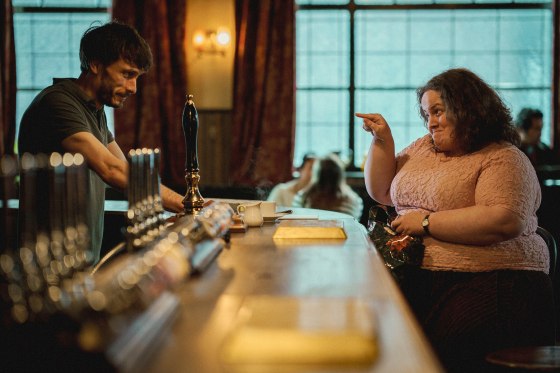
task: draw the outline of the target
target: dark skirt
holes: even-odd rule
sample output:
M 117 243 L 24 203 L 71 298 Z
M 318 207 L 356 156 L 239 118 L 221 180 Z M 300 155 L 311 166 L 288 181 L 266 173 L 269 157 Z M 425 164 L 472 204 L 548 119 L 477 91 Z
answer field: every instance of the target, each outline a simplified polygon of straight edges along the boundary
M 400 286 L 418 320 L 445 368 L 451 372 L 470 372 L 493 371 L 491 367 L 484 362 L 484 358 L 487 353 L 504 348 L 519 346 L 553 345 L 555 341 L 555 333 L 552 282 L 545 272 L 505 270 L 475 273 L 467 272 L 432 271 L 410 267 L 400 278 Z

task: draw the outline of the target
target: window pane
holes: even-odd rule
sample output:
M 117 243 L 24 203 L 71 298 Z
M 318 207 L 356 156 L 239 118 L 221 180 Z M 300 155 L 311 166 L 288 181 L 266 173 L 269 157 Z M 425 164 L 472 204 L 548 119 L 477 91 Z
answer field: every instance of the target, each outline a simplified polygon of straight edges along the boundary
M 357 10 L 355 16 L 355 87 L 355 112 L 381 112 L 397 131 L 393 131 L 398 151 L 426 132 L 418 115 L 414 94 L 414 89 L 436 74 L 453 67 L 466 67 L 478 74 L 501 93 L 515 117 L 520 109 L 527 106 L 540 109 L 544 115 L 543 142 L 549 142 L 550 126 L 551 46 L 552 37 L 551 24 L 552 15 L 550 9 L 462 10 L 399 10 L 390 9 L 386 10 Z M 356 165 L 360 165 L 364 151 L 368 150 L 371 136 L 363 131 L 357 119 L 351 125 L 355 135 Z
M 397 35 L 402 35 L 406 33 L 408 13 L 404 11 L 357 11 L 355 17 L 355 57 L 355 67 L 356 87 L 381 86 L 401 86 L 406 85 L 409 79 L 406 73 L 408 63 L 406 38 L 393 37 Z
M 397 89 L 393 90 L 357 90 L 355 95 L 356 99 L 356 111 L 363 113 L 380 113 L 384 116 L 391 128 L 395 141 L 396 151 L 400 151 L 405 146 L 418 137 L 427 133 L 422 121 L 418 113 L 418 107 L 416 101 L 415 89 Z M 371 134 L 365 132 L 362 128 L 362 120 L 359 118 L 355 118 L 353 128 L 356 141 L 355 148 L 355 161 L 358 166 L 367 152 L 371 141 Z
M 463 4 L 470 4 L 474 3 L 478 4 L 515 3 L 535 3 L 550 4 L 550 0 L 354 0 L 355 4 L 360 5 L 383 5 L 406 4 Z M 324 3 L 321 1 L 317 1 L 314 3 Z
M 88 8 L 96 7 L 99 8 L 109 8 L 112 4 L 112 0 L 11 0 L 14 7 L 20 6 L 24 7 L 65 7 Z
M 331 10 L 327 11 L 296 11 L 296 59 L 297 63 L 296 78 L 296 84 L 298 88 L 315 87 L 330 87 L 335 88 L 348 87 L 350 82 L 349 67 L 349 11 Z
M 312 151 L 319 155 L 323 155 L 330 152 L 345 150 L 348 148 L 348 130 L 347 126 L 349 113 L 349 94 L 347 90 L 315 90 L 311 91 L 303 90 L 298 90 L 296 96 L 296 104 L 297 108 L 296 115 L 296 131 L 295 154 L 294 158 L 298 163 L 305 153 Z
M 53 13 L 15 12 L 14 17 L 14 31 L 16 54 L 17 81 L 16 126 L 18 131 L 21 118 L 25 110 L 39 91 L 52 83 L 52 78 L 71 77 L 77 77 L 80 73 L 79 50 L 79 43 L 82 35 L 92 25 L 105 23 L 110 20 L 110 14 L 93 12 L 87 13 L 87 9 L 82 13 Z M 97 6 L 108 3 L 108 1 L 97 1 L 83 2 L 77 1 L 57 2 L 56 5 L 73 6 Z M 112 110 L 107 110 L 108 122 L 112 130 L 113 122 Z M 31 2 L 14 1 L 14 6 L 30 5 Z M 51 5 L 55 2 L 41 2 L 33 5 Z
M 335 5 L 348 4 L 350 0 L 296 0 L 296 4 L 301 5 Z

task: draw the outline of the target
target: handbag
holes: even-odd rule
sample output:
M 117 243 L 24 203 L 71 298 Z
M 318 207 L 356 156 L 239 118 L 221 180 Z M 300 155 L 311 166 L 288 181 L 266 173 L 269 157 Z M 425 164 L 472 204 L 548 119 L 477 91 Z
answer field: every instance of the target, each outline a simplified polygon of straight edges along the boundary
M 400 234 L 396 232 L 391 228 L 390 223 L 397 215 L 394 207 L 381 205 L 375 205 L 370 208 L 367 230 L 370 238 L 382 256 L 386 266 L 396 274 L 407 267 L 420 267 L 424 254 L 425 247 L 423 243 L 422 237 Z

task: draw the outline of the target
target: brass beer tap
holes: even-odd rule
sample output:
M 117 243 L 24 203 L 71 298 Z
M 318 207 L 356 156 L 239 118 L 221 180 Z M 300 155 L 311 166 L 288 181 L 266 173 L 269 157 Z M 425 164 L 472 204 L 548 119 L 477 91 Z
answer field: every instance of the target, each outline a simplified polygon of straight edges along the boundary
M 197 148 L 198 116 L 193 100 L 193 95 L 188 95 L 184 108 L 182 116 L 182 123 L 185 139 L 186 156 L 185 169 L 185 178 L 187 187 L 185 196 L 183 200 L 184 210 L 186 214 L 197 215 L 199 211 L 203 208 L 204 200 L 199 191 L 198 185 L 200 179 L 199 172 Z

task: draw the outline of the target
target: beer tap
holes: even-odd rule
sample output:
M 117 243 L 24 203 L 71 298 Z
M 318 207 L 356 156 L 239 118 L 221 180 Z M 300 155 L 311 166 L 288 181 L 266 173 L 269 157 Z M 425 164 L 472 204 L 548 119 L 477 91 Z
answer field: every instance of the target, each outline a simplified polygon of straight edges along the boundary
M 182 116 L 182 124 L 185 140 L 186 155 L 185 170 L 185 176 L 187 187 L 185 196 L 183 200 L 184 209 L 185 213 L 196 215 L 203 208 L 204 200 L 199 191 L 198 185 L 200 179 L 199 172 L 197 148 L 198 120 L 198 115 L 193 100 L 193 95 L 188 95 L 184 108 Z
M 137 168 L 136 161 L 135 149 L 131 149 L 128 154 L 129 167 L 128 174 L 128 186 L 127 193 L 128 201 L 127 220 L 126 233 L 125 233 L 127 244 L 127 248 L 129 252 L 133 252 L 135 234 L 136 236 L 135 228 L 137 216 L 136 215 L 136 202 L 137 198 L 136 177 Z
M 74 187 L 75 202 L 76 236 L 76 269 L 81 270 L 90 265 L 93 259 L 93 255 L 90 249 L 89 230 L 87 219 L 85 213 L 88 207 L 87 198 L 89 187 L 89 180 L 87 168 L 83 155 L 77 152 L 74 156 L 74 176 L 75 180 Z
M 82 176 L 84 164 L 84 157 L 79 153 L 74 154 L 68 153 L 63 154 L 63 163 L 65 167 L 66 179 L 65 187 L 66 189 L 66 198 L 64 199 L 66 204 L 66 214 L 64 227 L 65 245 L 66 255 L 64 259 L 65 265 L 74 271 L 83 269 L 87 264 L 87 246 L 84 245 L 84 237 L 82 236 L 84 229 L 87 231 L 87 226 L 83 214 L 86 208 L 85 198 L 87 187 Z
M 15 230 L 12 226 L 9 216 L 9 206 L 8 206 L 10 198 L 15 197 L 15 187 L 14 182 L 17 169 L 17 162 L 15 157 L 7 155 L 0 158 L 0 181 L 1 179 L 0 191 L 2 199 L 2 207 L 0 217 L 0 237 L 2 237 L 0 244 L 0 251 L 12 253 L 16 243 L 10 238 Z
M 153 177 L 154 201 L 154 207 L 156 215 L 156 223 L 158 232 L 164 228 L 165 222 L 164 211 L 161 197 L 160 178 L 159 173 L 160 151 L 157 147 L 153 152 L 154 158 L 154 172 Z
M 50 282 L 52 285 L 60 283 L 61 277 L 68 276 L 68 269 L 64 264 L 64 257 L 65 253 L 64 242 L 64 225 L 66 212 L 64 195 L 65 191 L 65 168 L 63 162 L 63 156 L 59 153 L 54 152 L 49 156 L 49 166 L 51 186 L 51 194 L 49 198 L 49 209 L 50 233 L 51 237 L 50 244 L 50 250 L 54 260 L 50 266 L 55 276 L 55 283 Z

